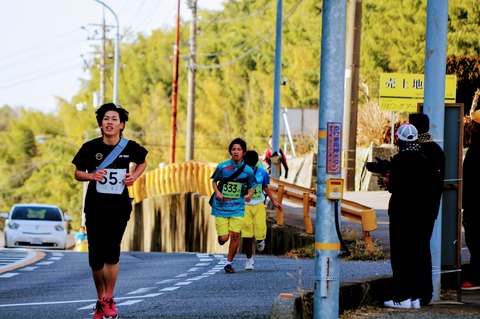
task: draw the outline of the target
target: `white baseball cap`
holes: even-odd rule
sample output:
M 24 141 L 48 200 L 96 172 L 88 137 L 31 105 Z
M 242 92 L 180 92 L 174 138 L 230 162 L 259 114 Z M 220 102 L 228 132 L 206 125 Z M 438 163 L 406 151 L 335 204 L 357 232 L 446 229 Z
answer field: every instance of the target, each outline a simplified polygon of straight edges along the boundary
M 399 127 L 397 131 L 397 135 L 398 139 L 399 139 L 406 142 L 413 142 L 417 140 L 418 138 L 418 132 L 416 128 L 412 124 L 408 123 L 404 123 Z

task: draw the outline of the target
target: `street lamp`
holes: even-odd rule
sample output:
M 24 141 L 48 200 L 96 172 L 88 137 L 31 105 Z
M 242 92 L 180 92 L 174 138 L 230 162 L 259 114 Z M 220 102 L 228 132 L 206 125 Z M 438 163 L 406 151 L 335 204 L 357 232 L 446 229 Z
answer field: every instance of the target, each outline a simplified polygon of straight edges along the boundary
M 118 103 L 118 84 L 119 62 L 119 43 L 120 39 L 119 26 L 119 21 L 116 14 L 115 13 L 110 7 L 103 2 L 99 0 L 94 0 L 102 5 L 106 8 L 112 13 L 115 18 L 116 22 L 116 35 L 115 40 L 114 61 L 114 78 L 113 99 L 113 103 L 116 104 Z

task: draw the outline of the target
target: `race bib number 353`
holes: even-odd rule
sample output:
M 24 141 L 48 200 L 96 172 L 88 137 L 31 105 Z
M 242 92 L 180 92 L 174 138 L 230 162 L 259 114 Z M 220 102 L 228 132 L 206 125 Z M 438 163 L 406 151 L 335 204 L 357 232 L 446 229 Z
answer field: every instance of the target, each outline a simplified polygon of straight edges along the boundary
M 97 181 L 96 185 L 96 189 L 99 193 L 112 194 L 122 194 L 125 187 L 124 181 L 126 173 L 126 169 L 106 169 L 107 173 L 104 178 L 101 182 Z

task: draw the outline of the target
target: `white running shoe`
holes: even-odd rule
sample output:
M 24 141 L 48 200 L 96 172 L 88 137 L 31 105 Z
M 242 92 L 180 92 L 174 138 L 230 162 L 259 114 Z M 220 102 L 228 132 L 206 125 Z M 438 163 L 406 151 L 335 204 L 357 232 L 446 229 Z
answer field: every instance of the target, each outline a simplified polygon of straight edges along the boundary
M 260 252 L 264 250 L 265 246 L 265 241 L 263 240 L 261 241 L 257 241 L 257 242 L 256 246 L 258 251 L 260 251 Z
M 253 270 L 254 268 L 254 263 L 253 259 L 247 259 L 245 266 L 245 270 Z
M 418 298 L 416 299 L 411 301 L 411 308 L 415 309 L 419 309 L 421 308 L 420 299 Z
M 399 302 L 391 300 L 384 302 L 384 306 L 386 307 L 393 308 L 408 309 L 412 308 L 412 302 L 410 298 L 403 301 Z

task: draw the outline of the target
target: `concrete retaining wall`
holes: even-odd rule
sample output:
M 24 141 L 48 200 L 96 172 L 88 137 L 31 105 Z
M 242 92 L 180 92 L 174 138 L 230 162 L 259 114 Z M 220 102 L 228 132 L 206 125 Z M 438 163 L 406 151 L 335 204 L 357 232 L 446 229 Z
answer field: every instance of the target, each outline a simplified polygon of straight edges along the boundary
M 218 244 L 214 218 L 211 214 L 211 208 L 208 203 L 209 197 L 191 193 L 178 193 L 166 195 L 157 195 L 135 204 L 121 246 L 122 251 L 196 252 L 228 254 L 228 243 L 222 246 Z M 269 218 L 267 234 L 265 254 L 282 255 L 293 249 L 297 249 L 314 242 L 314 235 L 308 235 L 302 230 L 289 226 L 277 226 L 275 221 Z M 240 244 L 239 251 L 243 250 Z

